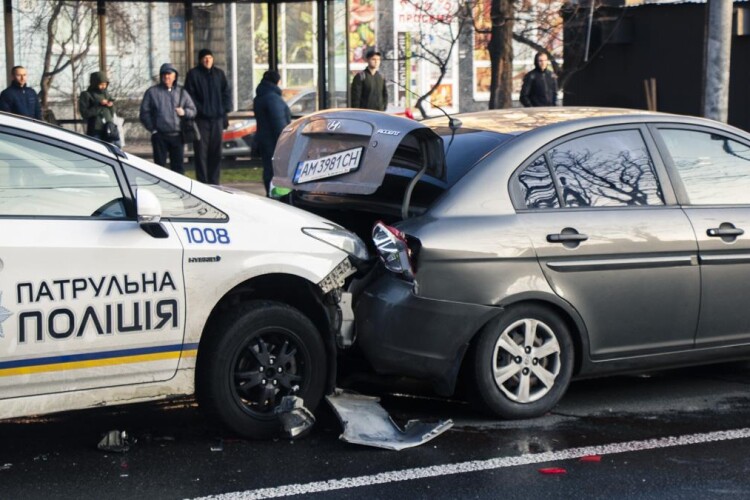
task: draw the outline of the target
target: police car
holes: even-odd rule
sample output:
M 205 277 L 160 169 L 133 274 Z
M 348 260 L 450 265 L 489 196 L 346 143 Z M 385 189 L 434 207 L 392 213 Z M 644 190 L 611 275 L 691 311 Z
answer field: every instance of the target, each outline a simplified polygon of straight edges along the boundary
M 351 343 L 351 300 L 342 287 L 367 255 L 361 239 L 322 218 L 272 200 L 201 184 L 121 151 L 117 147 L 52 126 L 0 113 L 0 380 L 0 419 L 115 404 L 140 402 L 197 393 L 200 404 L 232 430 L 247 437 L 267 437 L 279 428 L 274 412 L 284 395 L 298 396 L 311 411 L 333 384 L 335 349 Z

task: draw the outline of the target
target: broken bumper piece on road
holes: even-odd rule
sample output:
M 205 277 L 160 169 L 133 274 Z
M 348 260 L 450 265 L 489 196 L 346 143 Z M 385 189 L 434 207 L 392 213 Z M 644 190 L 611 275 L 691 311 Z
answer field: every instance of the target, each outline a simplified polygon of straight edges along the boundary
M 426 423 L 415 420 L 409 420 L 402 431 L 379 403 L 380 398 L 361 395 L 337 389 L 333 394 L 326 397 L 343 426 L 344 432 L 340 435 L 340 439 L 350 443 L 376 447 L 393 450 L 399 450 L 418 446 L 431 440 L 451 428 L 453 424 L 452 420 L 440 421 L 433 423 Z

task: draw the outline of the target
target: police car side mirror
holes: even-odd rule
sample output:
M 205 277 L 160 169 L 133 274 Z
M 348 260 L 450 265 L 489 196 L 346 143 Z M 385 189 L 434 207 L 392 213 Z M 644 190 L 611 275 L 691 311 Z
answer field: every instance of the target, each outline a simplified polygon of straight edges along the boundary
M 161 205 L 157 197 L 150 191 L 143 188 L 138 188 L 136 195 L 137 217 L 138 223 L 143 230 L 154 238 L 167 238 L 169 233 L 160 221 L 162 213 Z

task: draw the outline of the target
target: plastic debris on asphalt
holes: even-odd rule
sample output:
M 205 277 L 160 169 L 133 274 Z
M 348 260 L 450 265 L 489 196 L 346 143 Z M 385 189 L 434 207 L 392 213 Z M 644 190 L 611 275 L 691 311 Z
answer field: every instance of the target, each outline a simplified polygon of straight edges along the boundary
M 547 468 L 543 468 L 539 469 L 540 474 L 551 475 L 556 475 L 565 474 L 567 473 L 566 469 L 559 467 L 551 467 Z
M 222 452 L 224 449 L 223 444 L 223 440 L 218 438 L 217 442 L 210 447 L 210 451 L 215 452 Z
M 287 436 L 292 439 L 304 436 L 311 430 L 316 421 L 314 416 L 304 405 L 303 399 L 296 396 L 284 396 L 278 406 L 274 410 L 280 421 L 283 429 Z
M 122 453 L 127 452 L 136 440 L 128 435 L 126 431 L 112 430 L 104 434 L 97 446 L 98 450 Z
M 337 389 L 333 394 L 326 397 L 343 426 L 344 431 L 340 436 L 341 440 L 352 443 L 394 450 L 398 450 L 418 446 L 433 439 L 453 426 L 452 420 L 439 421 L 435 423 L 426 423 L 415 420 L 408 421 L 403 430 L 398 427 L 385 410 L 379 403 L 379 398 L 362 395 Z

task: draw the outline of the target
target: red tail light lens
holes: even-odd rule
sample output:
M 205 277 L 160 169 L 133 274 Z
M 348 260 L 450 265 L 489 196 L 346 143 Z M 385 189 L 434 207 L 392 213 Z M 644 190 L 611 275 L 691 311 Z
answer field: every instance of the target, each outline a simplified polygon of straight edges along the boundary
M 387 269 L 392 272 L 403 275 L 409 279 L 414 279 L 415 273 L 410 258 L 411 251 L 408 246 L 405 235 L 399 230 L 379 221 L 374 226 L 372 232 L 372 238 L 381 259 Z

